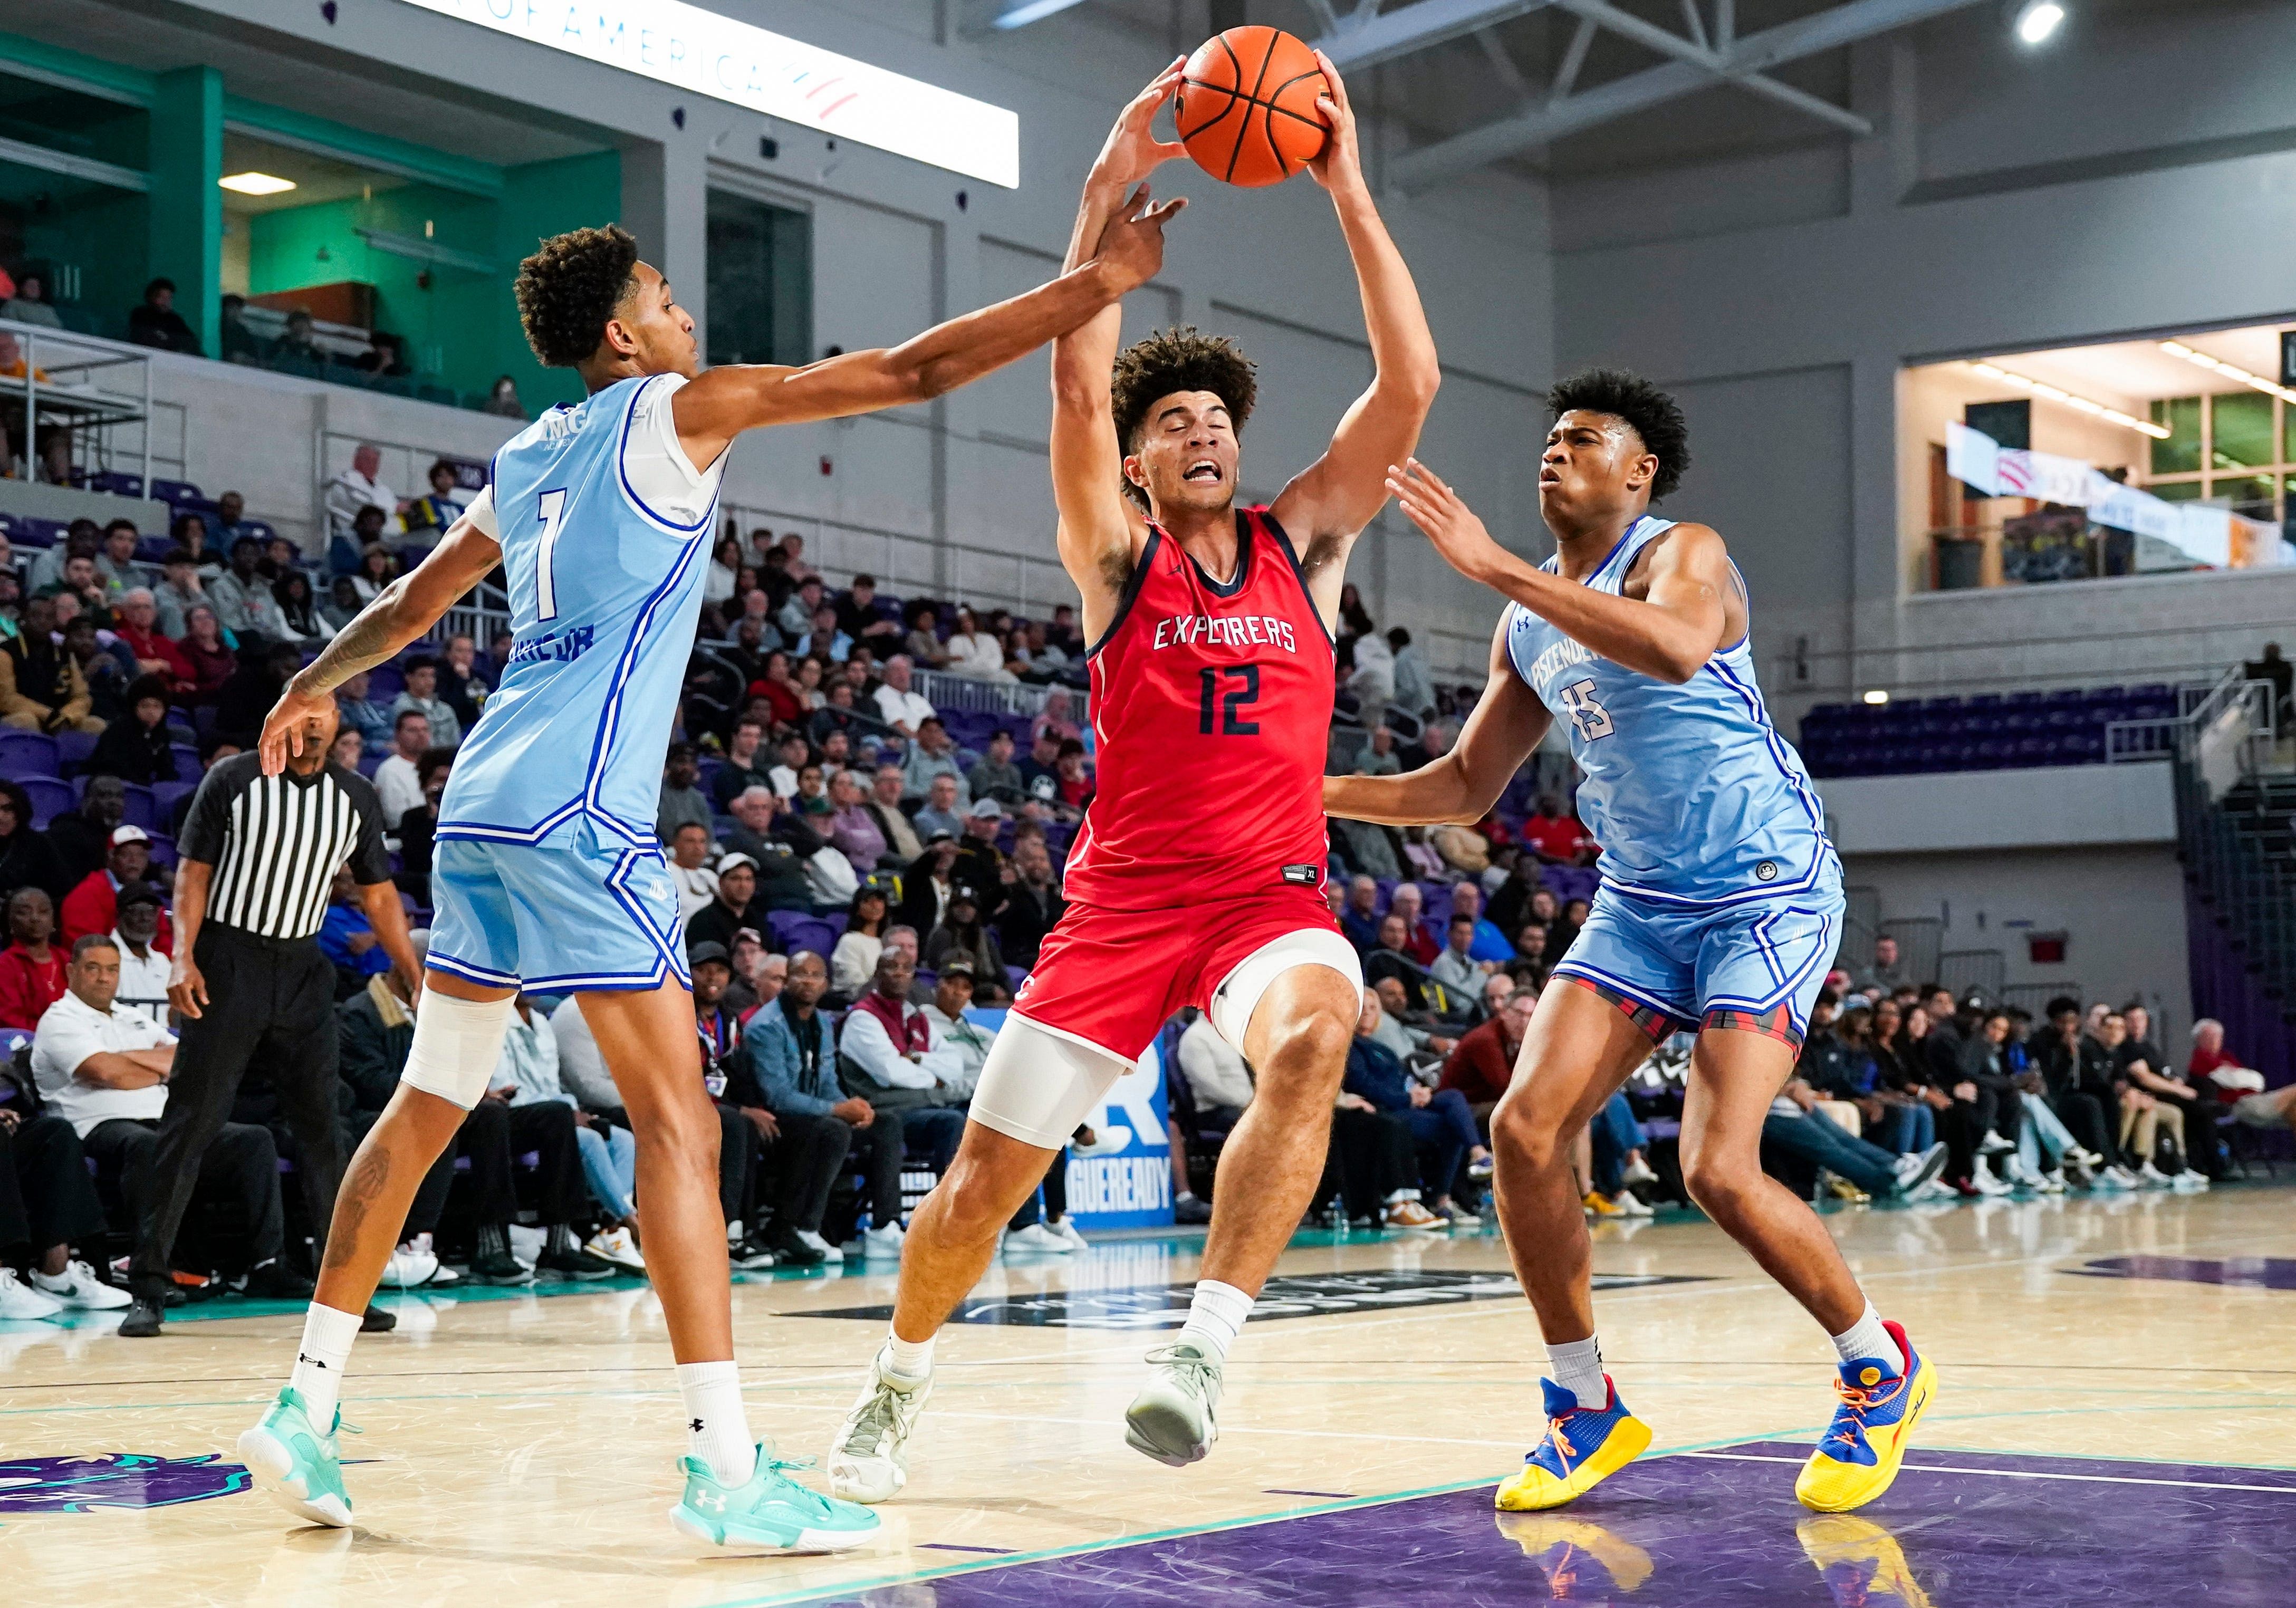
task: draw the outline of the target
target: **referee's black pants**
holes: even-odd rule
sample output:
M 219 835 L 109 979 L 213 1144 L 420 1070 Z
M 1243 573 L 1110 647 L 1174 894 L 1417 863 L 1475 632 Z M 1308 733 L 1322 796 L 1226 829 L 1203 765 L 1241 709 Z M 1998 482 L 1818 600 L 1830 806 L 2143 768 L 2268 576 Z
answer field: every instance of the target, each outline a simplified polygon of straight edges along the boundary
M 25 1118 L 11 1135 L 0 1136 L 0 1251 L 28 1244 L 37 1257 L 57 1245 L 94 1243 L 105 1231 L 106 1221 L 95 1187 L 86 1168 L 83 1146 L 70 1122 L 52 1113 Z
M 134 1250 L 130 1276 L 165 1278 L 173 1245 L 210 1144 L 226 1125 L 249 1064 L 259 1055 L 299 1148 L 298 1171 L 314 1242 L 324 1245 L 346 1162 L 338 1120 L 338 1059 L 333 967 L 313 939 L 272 939 L 211 921 L 200 930 L 193 955 L 206 980 L 209 1000 L 201 1017 L 184 1021 L 152 1163 L 151 1210 Z

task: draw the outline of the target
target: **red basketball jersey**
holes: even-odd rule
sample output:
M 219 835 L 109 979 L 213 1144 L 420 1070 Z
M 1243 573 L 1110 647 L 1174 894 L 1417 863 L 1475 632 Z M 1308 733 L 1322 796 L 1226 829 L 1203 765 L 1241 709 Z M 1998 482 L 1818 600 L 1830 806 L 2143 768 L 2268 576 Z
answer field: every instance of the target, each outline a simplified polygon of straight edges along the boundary
M 1153 526 L 1108 630 L 1089 653 L 1091 717 L 1097 744 L 1096 792 L 1066 867 L 1069 898 L 1110 909 L 1157 909 L 1235 898 L 1269 886 L 1321 884 L 1328 842 L 1320 794 L 1335 686 L 1333 643 L 1309 595 L 1289 537 L 1263 507 L 1237 510 L 1239 562 L 1233 580 L 1218 585 L 1163 529 Z

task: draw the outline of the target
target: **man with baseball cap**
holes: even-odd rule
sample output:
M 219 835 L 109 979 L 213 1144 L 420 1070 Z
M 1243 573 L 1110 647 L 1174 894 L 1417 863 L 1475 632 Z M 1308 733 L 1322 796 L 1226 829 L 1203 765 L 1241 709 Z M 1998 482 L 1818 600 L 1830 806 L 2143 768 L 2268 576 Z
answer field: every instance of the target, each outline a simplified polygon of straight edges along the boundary
M 151 841 L 147 832 L 133 824 L 123 824 L 114 828 L 110 836 L 105 865 L 89 873 L 64 898 L 60 915 L 62 941 L 68 946 L 90 933 L 108 933 L 113 926 L 118 892 L 126 883 L 144 881 L 150 868 Z M 163 949 L 169 948 L 164 917 L 161 927 Z
M 140 1009 L 161 1025 L 167 1025 L 168 1007 L 168 991 L 172 960 L 164 948 L 167 918 L 160 891 L 149 882 L 130 881 L 119 887 L 111 936 L 119 951 L 120 978 L 115 998 L 118 1004 Z

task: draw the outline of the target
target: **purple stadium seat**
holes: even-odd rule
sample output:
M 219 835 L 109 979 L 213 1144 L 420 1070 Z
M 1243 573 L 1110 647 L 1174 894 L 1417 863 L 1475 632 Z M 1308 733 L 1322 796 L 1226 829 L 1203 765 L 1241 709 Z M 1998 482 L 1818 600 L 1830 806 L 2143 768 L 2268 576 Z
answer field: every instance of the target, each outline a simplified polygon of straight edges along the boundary
M 151 788 L 154 808 L 163 826 L 173 821 L 176 803 L 184 797 L 196 791 L 198 783 L 193 781 L 156 782 Z
M 91 757 L 97 740 L 94 734 L 67 730 L 55 733 L 53 736 L 59 765 L 58 775 L 71 775 Z
M 17 779 L 37 776 L 54 777 L 60 774 L 58 750 L 54 740 L 42 734 L 12 728 L 0 728 L 0 776 Z
M 30 800 L 35 817 L 33 825 L 36 829 L 45 830 L 54 816 L 71 812 L 77 802 L 70 785 L 53 776 L 29 776 L 17 778 Z

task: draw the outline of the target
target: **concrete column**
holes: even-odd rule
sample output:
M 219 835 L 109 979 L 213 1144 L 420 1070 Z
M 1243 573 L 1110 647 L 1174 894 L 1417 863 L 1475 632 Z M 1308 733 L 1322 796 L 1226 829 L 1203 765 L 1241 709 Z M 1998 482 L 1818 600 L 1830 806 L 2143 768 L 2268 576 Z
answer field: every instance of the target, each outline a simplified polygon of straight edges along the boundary
M 690 137 L 682 135 L 665 144 L 644 141 L 623 148 L 621 165 L 621 224 L 637 238 L 640 255 L 668 276 L 678 302 L 693 316 L 707 349 L 707 156 L 705 141 L 697 134 Z
M 176 286 L 176 307 L 198 336 L 207 355 L 217 356 L 219 342 L 219 278 L 223 212 L 217 180 L 222 176 L 224 86 L 219 70 L 191 66 L 157 78 L 149 121 L 149 258 L 152 275 L 173 279 Z

